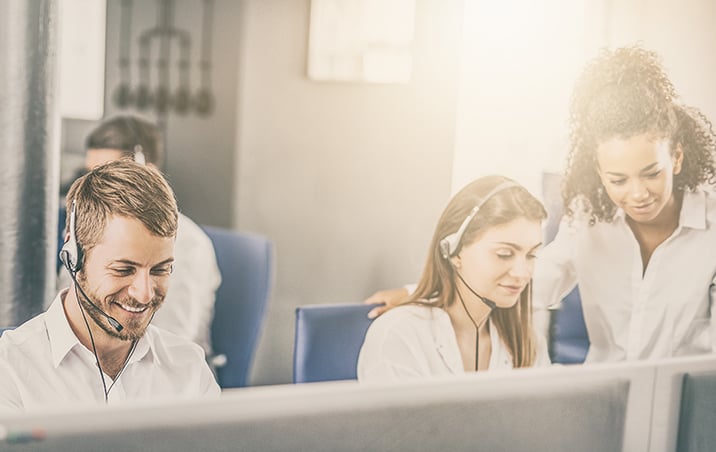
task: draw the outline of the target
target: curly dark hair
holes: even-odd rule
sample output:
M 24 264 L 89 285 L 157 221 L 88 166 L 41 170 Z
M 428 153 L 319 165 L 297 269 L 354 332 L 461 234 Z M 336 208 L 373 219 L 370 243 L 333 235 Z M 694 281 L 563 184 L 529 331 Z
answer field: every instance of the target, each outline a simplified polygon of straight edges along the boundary
M 566 215 L 573 217 L 577 206 L 587 214 L 591 224 L 601 221 L 612 222 L 617 209 L 606 193 L 597 172 L 596 149 L 602 143 L 613 138 L 626 139 L 645 133 L 653 134 L 655 138 L 668 139 L 672 150 L 681 144 L 684 154 L 681 172 L 674 177 L 674 190 L 693 189 L 703 183 L 716 184 L 716 138 L 710 121 L 697 109 L 678 104 L 676 91 L 664 70 L 657 54 L 637 46 L 604 51 L 588 64 L 577 81 L 572 96 L 570 114 L 570 146 L 562 194 Z M 582 201 L 575 205 L 575 199 Z

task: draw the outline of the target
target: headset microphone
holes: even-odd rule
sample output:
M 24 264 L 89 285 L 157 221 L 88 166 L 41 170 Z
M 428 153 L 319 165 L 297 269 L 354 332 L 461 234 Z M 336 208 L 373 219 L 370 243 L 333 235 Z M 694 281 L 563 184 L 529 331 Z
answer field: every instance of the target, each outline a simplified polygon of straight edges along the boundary
M 459 289 L 456 289 L 456 293 L 466 314 L 472 323 L 475 329 L 475 371 L 478 371 L 479 365 L 479 325 L 468 309 L 467 306 Z M 496 303 L 480 295 L 468 285 L 461 275 L 459 270 L 455 269 L 455 272 L 464 285 L 480 300 L 487 306 L 489 310 L 486 316 L 482 319 L 481 323 L 484 323 L 496 307 Z M 452 261 L 450 261 L 451 265 Z
M 69 271 L 70 275 L 76 286 L 79 290 L 82 295 L 88 303 L 92 305 L 99 313 L 107 319 L 110 324 L 114 327 L 117 332 L 121 332 L 124 327 L 114 318 L 106 313 L 90 299 L 81 286 L 78 282 L 73 272 Z
M 97 306 L 86 294 L 76 278 L 77 271 L 81 270 L 83 253 L 76 238 L 75 222 L 76 208 L 76 201 L 73 200 L 69 218 L 69 237 L 61 249 L 59 257 L 67 270 L 76 287 L 78 288 L 85 300 L 93 306 L 100 314 L 104 316 L 113 327 L 119 332 L 123 331 L 123 326 L 114 318 L 110 316 Z
M 455 270 L 458 277 L 468 289 L 468 290 L 484 303 L 490 310 L 490 311 L 494 310 L 497 306 L 495 302 L 487 298 L 480 295 L 464 280 L 459 271 Z

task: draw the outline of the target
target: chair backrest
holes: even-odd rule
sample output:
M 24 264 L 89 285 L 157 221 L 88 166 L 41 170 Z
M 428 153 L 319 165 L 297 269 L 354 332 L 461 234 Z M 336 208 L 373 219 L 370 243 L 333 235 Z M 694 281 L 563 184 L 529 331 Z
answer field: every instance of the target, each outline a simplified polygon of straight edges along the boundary
M 716 445 L 716 397 L 716 371 L 688 373 L 684 376 L 679 422 L 677 451 L 682 452 L 689 451 L 712 451 Z
M 550 317 L 549 350 L 552 363 L 571 364 L 584 363 L 589 347 L 589 339 L 584 321 L 579 290 L 576 286 L 560 303 L 560 308 L 552 311 Z M 544 203 L 548 213 L 548 218 L 545 230 L 545 245 L 553 240 L 557 232 L 563 213 L 561 190 L 562 174 L 544 172 L 542 180 L 542 187 Z
M 550 322 L 550 334 L 549 353 L 553 363 L 568 364 L 579 364 L 585 361 L 590 343 L 584 321 L 579 290 L 576 286 L 561 302 L 559 309 L 551 311 Z
M 366 315 L 376 305 L 356 304 L 333 304 L 331 305 L 310 305 L 296 308 L 296 315 L 293 372 L 294 383 L 357 379 L 356 368 L 359 353 L 368 328 L 372 321 Z
M 226 363 L 217 368 L 217 378 L 221 388 L 241 387 L 246 386 L 253 358 L 264 319 L 273 279 L 274 255 L 273 243 L 266 237 L 213 227 L 202 227 L 213 242 L 222 281 L 216 293 L 215 309 L 211 327 L 212 346 L 214 353 L 226 356 Z

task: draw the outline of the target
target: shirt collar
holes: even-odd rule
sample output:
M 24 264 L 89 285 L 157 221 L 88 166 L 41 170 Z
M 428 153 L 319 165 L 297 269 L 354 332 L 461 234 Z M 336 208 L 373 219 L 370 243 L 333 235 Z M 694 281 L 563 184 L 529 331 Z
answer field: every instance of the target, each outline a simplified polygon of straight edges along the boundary
M 72 330 L 68 320 L 64 311 L 64 301 L 69 289 L 66 288 L 59 292 L 46 312 L 45 321 L 51 352 L 53 366 L 57 368 L 73 348 L 77 346 L 83 347 L 79 340 Z M 129 362 L 136 362 L 145 358 L 153 358 L 159 365 L 158 355 L 155 351 L 156 345 L 156 333 L 153 326 L 150 324 L 145 333 L 139 340 Z
M 147 359 L 153 360 L 156 365 L 161 365 L 159 357 L 160 354 L 157 351 L 158 344 L 156 327 L 150 324 L 145 331 L 145 333 L 138 341 L 134 352 L 130 358 L 129 363 L 137 362 L 146 358 Z
M 436 347 L 436 351 L 440 356 L 444 363 L 451 373 L 463 373 L 462 359 L 459 353 L 459 348 L 457 348 L 457 354 L 455 346 L 457 345 L 456 338 L 454 338 L 454 331 L 448 315 L 442 309 L 434 308 L 432 312 L 442 311 L 442 314 L 437 314 L 434 322 L 432 322 L 432 332 Z
M 679 222 L 682 227 L 686 227 L 694 229 L 706 229 L 707 225 L 707 211 L 706 192 L 701 189 L 697 189 L 694 191 L 684 191 L 682 205 Z
M 69 289 L 64 289 L 59 292 L 46 312 L 45 319 L 46 328 L 51 350 L 52 363 L 56 369 L 62 361 L 75 346 L 81 345 L 78 339 L 72 330 L 65 314 L 63 304 Z
M 452 373 L 458 374 L 464 372 L 463 364 L 453 326 L 448 313 L 444 310 L 440 308 L 435 307 L 430 309 L 435 321 L 432 322 L 432 333 L 436 346 L 437 351 L 446 365 Z M 491 325 L 491 320 L 489 317 L 487 320 L 489 326 L 490 340 L 492 350 L 488 368 L 491 366 L 498 351 L 495 345 L 501 340 L 496 328 Z
M 679 219 L 679 226 L 695 229 L 706 229 L 706 219 L 707 211 L 706 194 L 704 190 L 698 188 L 694 191 L 684 190 L 682 204 Z M 614 217 L 615 221 L 624 222 L 626 221 L 624 209 L 618 208 Z

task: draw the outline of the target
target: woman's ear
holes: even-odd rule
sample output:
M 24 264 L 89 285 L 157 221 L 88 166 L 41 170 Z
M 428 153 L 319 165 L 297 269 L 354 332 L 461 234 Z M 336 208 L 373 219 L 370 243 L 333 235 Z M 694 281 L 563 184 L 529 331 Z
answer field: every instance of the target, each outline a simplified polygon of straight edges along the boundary
M 450 258 L 450 262 L 453 267 L 457 269 L 460 269 L 462 264 L 461 263 L 461 259 L 459 254 Z

